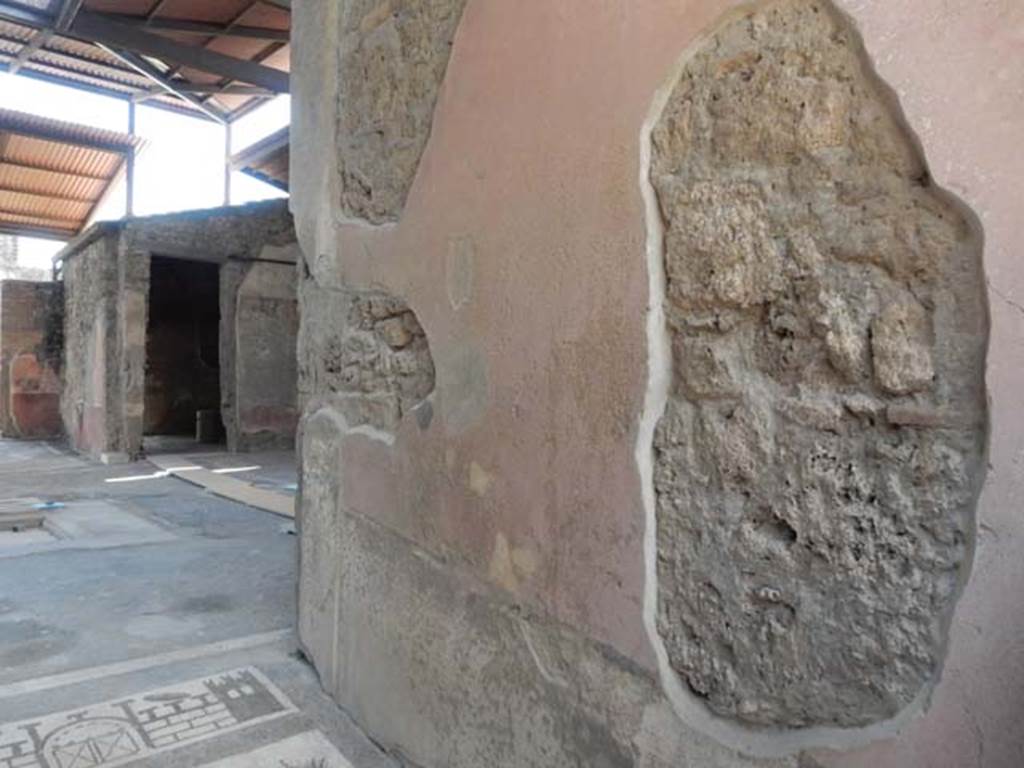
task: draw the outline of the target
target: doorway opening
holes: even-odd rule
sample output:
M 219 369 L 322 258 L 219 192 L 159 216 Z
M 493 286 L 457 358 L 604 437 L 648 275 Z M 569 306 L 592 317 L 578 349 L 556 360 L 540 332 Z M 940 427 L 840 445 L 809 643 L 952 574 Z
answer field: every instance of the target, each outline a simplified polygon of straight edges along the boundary
M 220 412 L 219 295 L 219 264 L 153 255 L 151 259 L 146 344 L 146 367 L 144 413 L 144 449 L 148 454 L 192 448 L 197 444 L 223 444 L 224 430 Z

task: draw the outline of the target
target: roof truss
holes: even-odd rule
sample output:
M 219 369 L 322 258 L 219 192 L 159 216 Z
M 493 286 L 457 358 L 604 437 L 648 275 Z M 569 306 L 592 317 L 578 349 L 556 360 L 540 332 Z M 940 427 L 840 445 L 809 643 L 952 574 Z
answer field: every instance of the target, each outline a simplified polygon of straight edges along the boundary
M 157 0 L 144 15 L 99 12 L 90 9 L 90 0 L 62 0 L 50 13 L 14 0 L 0 0 L 0 20 L 35 30 L 28 39 L 0 33 L 0 40 L 21 46 L 16 55 L 0 53 L 0 69 L 138 102 L 144 102 L 221 122 L 230 121 L 268 99 L 289 89 L 289 73 L 262 63 L 264 59 L 288 44 L 288 29 L 265 26 L 268 11 L 248 16 L 257 23 L 244 23 L 250 11 L 261 5 L 274 9 L 271 24 L 283 24 L 281 10 L 290 11 L 289 0 L 248 0 L 232 18 L 216 23 L 203 19 L 161 17 L 164 0 Z M 92 43 L 108 55 L 90 58 L 70 40 Z M 250 40 L 248 48 L 238 48 L 226 42 L 213 49 L 209 45 L 216 40 Z M 252 41 L 266 41 L 254 56 Z

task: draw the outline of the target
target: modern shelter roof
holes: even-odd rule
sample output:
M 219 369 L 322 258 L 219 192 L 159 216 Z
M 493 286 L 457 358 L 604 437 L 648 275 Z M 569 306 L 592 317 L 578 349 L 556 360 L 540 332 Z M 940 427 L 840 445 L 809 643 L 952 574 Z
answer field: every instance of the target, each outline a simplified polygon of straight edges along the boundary
M 290 0 L 63 0 L 0 0 L 0 70 L 228 123 L 277 94 L 288 92 Z
M 287 126 L 273 133 L 231 157 L 230 162 L 231 169 L 239 171 L 284 191 L 289 191 L 289 129 Z
M 11 234 L 67 239 L 75 236 L 83 229 L 95 208 L 104 197 L 125 166 L 126 158 L 143 143 L 138 137 L 0 109 L 0 231 Z

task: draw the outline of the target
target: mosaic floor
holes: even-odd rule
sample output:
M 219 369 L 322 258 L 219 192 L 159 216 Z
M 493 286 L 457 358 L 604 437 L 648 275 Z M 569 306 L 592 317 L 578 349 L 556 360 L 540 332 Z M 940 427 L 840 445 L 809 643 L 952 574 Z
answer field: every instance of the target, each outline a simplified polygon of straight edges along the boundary
M 94 766 L 115 766 L 161 751 L 294 712 L 295 708 L 257 669 L 249 667 L 142 693 L 129 698 L 106 702 L 0 727 L 0 768 L 88 768 Z
M 58 446 L 0 440 L 0 716 L 0 768 L 86 768 L 116 766 L 155 768 L 399 768 L 323 691 L 314 672 L 298 653 L 293 627 L 296 542 L 280 517 L 175 478 L 147 463 L 109 467 L 71 455 Z M 237 477 L 285 496 L 294 481 L 294 461 L 289 455 L 249 454 L 244 457 L 201 453 L 203 464 L 216 477 Z

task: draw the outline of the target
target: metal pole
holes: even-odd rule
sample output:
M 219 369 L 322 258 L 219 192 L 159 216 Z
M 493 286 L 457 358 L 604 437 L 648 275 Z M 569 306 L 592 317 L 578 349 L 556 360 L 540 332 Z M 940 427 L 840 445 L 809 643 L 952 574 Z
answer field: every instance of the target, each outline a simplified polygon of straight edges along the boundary
M 134 208 L 135 155 L 135 147 L 133 146 L 126 155 L 126 217 L 133 217 Z M 135 102 L 129 101 L 128 105 L 129 109 L 128 114 L 128 134 L 135 137 Z
M 231 122 L 225 123 L 224 166 L 224 205 L 228 207 L 231 203 L 231 165 L 230 161 L 231 157 Z

